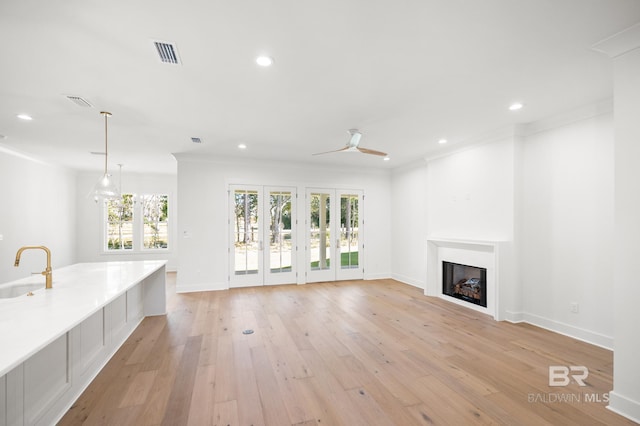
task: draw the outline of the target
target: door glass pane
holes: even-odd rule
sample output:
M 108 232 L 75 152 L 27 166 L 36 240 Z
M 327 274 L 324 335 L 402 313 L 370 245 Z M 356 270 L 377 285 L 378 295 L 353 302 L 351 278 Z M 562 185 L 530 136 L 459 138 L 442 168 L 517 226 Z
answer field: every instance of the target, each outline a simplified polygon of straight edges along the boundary
M 344 269 L 358 268 L 359 264 L 359 252 L 358 254 L 359 244 L 358 235 L 359 231 L 358 202 L 359 198 L 358 195 L 342 194 L 340 202 L 341 203 L 340 210 L 340 244 L 341 268 Z
M 292 249 L 291 206 L 291 192 L 287 192 L 271 191 L 269 197 L 269 214 L 270 218 L 269 229 L 269 267 L 271 273 L 287 272 L 291 272 L 292 268 Z
M 238 275 L 257 274 L 259 263 L 259 241 L 258 216 L 258 195 L 257 191 L 239 189 L 234 191 L 234 202 L 235 200 L 234 217 L 235 251 L 234 255 L 235 265 L 234 274 Z
M 310 200 L 310 248 L 310 266 L 311 270 L 317 270 L 330 269 L 330 194 L 324 193 L 311 193 Z

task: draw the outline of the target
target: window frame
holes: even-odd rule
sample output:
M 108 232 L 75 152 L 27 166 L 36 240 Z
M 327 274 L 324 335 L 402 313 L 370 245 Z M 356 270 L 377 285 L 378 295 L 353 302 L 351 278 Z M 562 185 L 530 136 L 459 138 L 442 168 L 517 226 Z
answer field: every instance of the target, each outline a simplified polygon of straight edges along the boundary
M 132 195 L 132 249 L 126 249 L 122 248 L 114 249 L 109 249 L 109 226 L 108 201 L 104 199 L 102 208 L 101 229 L 102 234 L 101 243 L 101 253 L 105 255 L 121 255 L 163 253 L 169 253 L 173 244 L 172 231 L 173 224 L 171 219 L 173 215 L 172 198 L 169 192 L 160 191 L 158 192 L 147 191 L 141 194 L 125 192 L 121 195 Z M 148 197 L 151 196 L 165 196 L 167 201 L 166 216 L 166 220 L 160 223 L 166 223 L 166 247 L 148 248 L 144 246 L 144 230 L 145 226 L 144 219 L 143 197 Z
M 153 252 L 168 251 L 170 248 L 170 222 L 169 218 L 171 217 L 170 202 L 169 194 L 165 193 L 146 193 L 139 196 L 140 203 L 139 212 L 140 220 L 139 224 L 140 240 L 140 251 L 147 252 Z M 166 223 L 166 247 L 145 247 L 145 220 L 143 199 L 148 196 L 151 197 L 166 197 L 167 206 L 166 207 L 166 220 L 158 223 Z
M 112 200 L 104 200 L 103 205 L 103 251 L 107 253 L 132 253 L 135 249 L 135 236 L 136 232 L 135 227 L 136 218 L 135 205 L 135 194 L 122 194 L 122 198 L 126 195 L 130 195 L 131 215 L 131 221 L 119 221 L 120 224 L 125 223 L 131 223 L 131 247 L 127 249 L 123 242 L 121 237 L 120 248 L 109 248 L 110 234 L 109 232 L 111 224 L 118 224 L 118 222 L 111 222 L 109 215 L 109 205 Z

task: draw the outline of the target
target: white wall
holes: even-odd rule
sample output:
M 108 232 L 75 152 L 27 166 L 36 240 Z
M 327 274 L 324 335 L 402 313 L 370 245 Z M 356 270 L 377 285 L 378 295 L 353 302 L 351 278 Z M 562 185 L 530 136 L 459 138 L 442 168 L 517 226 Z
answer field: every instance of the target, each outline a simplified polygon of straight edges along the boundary
M 427 182 L 427 165 L 424 161 L 408 167 L 396 170 L 392 174 L 390 207 L 392 219 L 391 241 L 393 249 L 391 253 L 392 277 L 400 281 L 420 288 L 425 289 L 427 273 L 426 269 L 427 248 L 426 244 L 427 234 L 426 224 L 428 211 L 426 186 Z
M 392 271 L 395 279 L 427 290 L 427 237 L 468 240 L 507 241 L 503 246 L 508 252 L 502 256 L 512 260 L 511 265 L 501 265 L 503 287 L 499 292 L 505 304 L 501 311 L 511 310 L 518 302 L 513 300 L 517 292 L 516 267 L 511 243 L 514 237 L 514 137 L 510 136 L 466 148 L 462 151 L 397 170 L 392 174 L 392 191 L 390 203 L 392 207 Z
M 523 320 L 610 348 L 613 343 L 613 302 L 612 298 L 613 246 L 613 192 L 614 186 L 613 141 L 613 115 L 609 112 L 536 133 L 527 137 L 522 148 L 523 192 L 520 196 L 521 233 L 518 243 L 521 260 L 520 267 Z M 579 313 L 571 313 L 570 303 L 578 303 Z
M 514 226 L 514 141 L 512 137 L 498 141 L 484 144 L 441 158 L 429 162 L 427 168 L 427 177 L 426 181 L 428 213 L 427 218 L 427 232 L 431 237 L 473 240 L 508 241 L 513 240 Z
M 426 273 L 426 237 L 469 240 L 505 241 L 507 265 L 500 265 L 500 316 L 513 321 L 522 320 L 607 347 L 612 347 L 614 305 L 612 296 L 613 250 L 613 121 L 610 102 L 601 102 L 524 127 L 529 136 L 512 136 L 470 147 L 462 151 L 394 172 L 392 176 L 392 270 L 394 278 L 425 289 Z M 570 313 L 570 302 L 578 303 L 579 313 Z
M 51 250 L 54 282 L 56 269 L 76 262 L 75 237 L 76 233 L 75 224 L 76 216 L 75 212 L 76 192 L 74 172 L 15 154 L 0 147 L 0 199 L 3 203 L 0 207 L 0 233 L 2 237 L 0 244 L 0 283 L 11 281 L 28 276 L 33 272 L 44 271 L 46 264 L 46 254 L 42 251 L 27 251 L 22 254 L 19 268 L 13 266 L 17 250 L 23 245 L 45 245 Z
M 365 270 L 365 278 L 391 277 L 391 250 L 390 231 L 391 227 L 390 190 L 390 177 L 387 171 L 319 168 L 315 166 L 219 159 L 200 159 L 178 154 L 178 228 L 179 240 L 178 291 L 191 291 L 228 288 L 228 199 L 227 190 L 229 184 L 294 186 L 298 188 L 299 197 L 297 206 L 300 231 L 304 231 L 304 196 L 306 187 L 316 187 L 354 189 L 362 189 L 365 195 L 364 210 L 365 229 L 364 234 L 365 246 L 363 263 Z M 300 250 L 298 256 L 299 272 L 304 272 L 304 251 Z M 298 233 L 298 247 L 304 247 L 305 232 Z M 304 282 L 303 274 L 299 274 L 298 283 Z
M 122 192 L 138 194 L 153 193 L 165 193 L 169 195 L 169 220 L 170 246 L 168 250 L 156 253 L 145 252 L 131 253 L 126 252 L 106 253 L 103 249 L 103 228 L 101 205 L 86 197 L 101 174 L 84 172 L 78 174 L 76 182 L 77 188 L 77 227 L 78 233 L 75 242 L 78 248 L 77 257 L 77 262 L 99 262 L 125 260 L 167 260 L 167 270 L 177 270 L 177 246 L 177 176 L 171 175 L 126 173 L 122 172 Z M 116 173 L 116 181 L 120 175 Z
M 637 266 L 640 255 L 640 187 L 640 123 L 638 119 L 640 112 L 640 27 L 636 26 L 614 38 L 614 42 L 619 41 L 625 48 L 636 47 L 614 60 L 615 104 L 615 178 L 616 182 L 615 199 L 615 240 L 614 281 L 613 292 L 615 311 L 614 324 L 615 334 L 614 357 L 614 389 L 611 393 L 610 408 L 629 417 L 640 423 L 640 369 L 638 365 L 640 350 L 640 310 L 637 305 L 640 298 L 640 286 L 638 282 Z

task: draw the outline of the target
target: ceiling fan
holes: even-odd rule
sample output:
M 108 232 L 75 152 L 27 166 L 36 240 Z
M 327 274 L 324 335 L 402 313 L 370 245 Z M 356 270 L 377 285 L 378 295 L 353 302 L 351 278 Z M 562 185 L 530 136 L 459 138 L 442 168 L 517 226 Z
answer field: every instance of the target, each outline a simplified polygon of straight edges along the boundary
M 317 153 L 312 155 L 319 155 L 331 153 L 336 152 L 358 152 L 380 156 L 387 156 L 387 153 L 358 146 L 362 135 L 357 129 L 349 129 L 350 138 L 345 147 L 337 150 L 330 151 Z

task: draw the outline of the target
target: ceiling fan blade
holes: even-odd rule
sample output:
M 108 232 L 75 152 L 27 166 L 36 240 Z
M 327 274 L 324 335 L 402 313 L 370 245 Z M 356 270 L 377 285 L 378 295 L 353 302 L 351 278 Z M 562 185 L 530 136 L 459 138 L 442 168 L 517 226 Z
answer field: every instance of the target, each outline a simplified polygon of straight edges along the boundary
M 370 154 L 380 156 L 387 156 L 387 153 L 370 149 L 359 147 L 357 147 L 357 150 L 361 152 L 366 154 Z
M 336 150 L 324 152 L 317 153 L 311 154 L 314 155 L 321 155 L 331 153 L 339 152 L 344 151 L 349 149 L 349 147 L 347 145 L 346 147 Z

